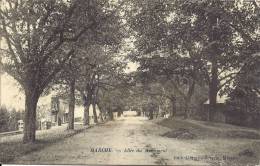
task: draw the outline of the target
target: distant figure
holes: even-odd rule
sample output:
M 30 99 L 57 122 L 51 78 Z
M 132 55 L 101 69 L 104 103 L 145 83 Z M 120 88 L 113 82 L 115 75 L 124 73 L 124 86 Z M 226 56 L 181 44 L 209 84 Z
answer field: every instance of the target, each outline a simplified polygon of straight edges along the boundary
M 166 114 L 167 113 L 163 112 L 161 113 L 161 117 L 163 117 L 164 118 Z
M 61 126 L 62 121 L 60 117 L 58 117 L 58 126 Z
M 149 104 L 148 102 L 148 111 L 149 115 L 148 113 L 149 117 L 149 120 L 152 120 L 153 118 L 154 109 L 154 105 L 151 101 Z

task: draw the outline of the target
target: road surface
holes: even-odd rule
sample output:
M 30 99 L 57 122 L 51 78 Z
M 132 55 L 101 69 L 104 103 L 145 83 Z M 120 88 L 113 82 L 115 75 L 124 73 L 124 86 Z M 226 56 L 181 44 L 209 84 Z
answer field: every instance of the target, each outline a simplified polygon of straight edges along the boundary
M 162 137 L 161 135 L 170 129 L 161 126 L 149 121 L 143 117 L 128 116 L 96 126 L 74 136 L 54 144 L 39 151 L 34 152 L 18 158 L 12 163 L 23 164 L 115 164 L 136 164 L 140 165 L 147 164 L 158 164 L 162 165 L 167 164 L 188 164 L 205 165 L 205 163 L 199 161 L 185 160 L 176 160 L 176 157 L 186 155 L 194 156 L 199 153 L 196 149 L 200 149 L 197 146 L 192 144 L 192 143 L 174 140 L 166 137 Z

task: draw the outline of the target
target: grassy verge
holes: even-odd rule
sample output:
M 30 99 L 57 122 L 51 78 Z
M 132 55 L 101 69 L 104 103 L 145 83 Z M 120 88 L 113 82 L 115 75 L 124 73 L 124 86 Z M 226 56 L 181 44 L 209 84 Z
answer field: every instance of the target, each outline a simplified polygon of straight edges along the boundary
M 37 134 L 37 141 L 33 144 L 26 144 L 22 143 L 21 138 L 22 140 L 22 135 L 17 135 L 15 139 L 11 139 L 14 137 L 10 137 L 11 140 L 3 141 L 0 144 L 0 163 L 8 163 L 12 162 L 15 158 L 29 153 L 31 152 L 40 150 L 53 144 L 59 141 L 63 140 L 67 138 L 75 135 L 87 129 L 88 128 L 81 126 L 83 127 L 78 127 L 74 130 L 58 130 L 50 131 L 43 133 L 41 133 Z
M 259 140 L 260 138 L 260 133 L 258 130 L 247 128 L 224 124 L 207 122 L 190 120 L 172 119 L 165 119 L 163 120 L 158 122 L 158 124 L 172 129 L 187 129 L 196 135 L 198 139 L 223 138 L 227 139 L 231 138 L 238 139 L 252 139 Z
M 156 123 L 171 129 L 171 131 L 163 135 L 173 139 L 173 140 L 178 141 L 186 142 L 196 146 L 196 150 L 202 154 L 197 155 L 221 156 L 219 157 L 226 156 L 232 157 L 232 159 L 225 160 L 205 161 L 211 165 L 234 165 L 238 166 L 253 165 L 257 165 L 260 161 L 260 134 L 259 130 L 218 123 L 205 122 L 199 121 L 190 120 L 174 119 L 165 119 Z M 195 136 L 188 139 L 183 139 L 183 137 L 176 137 L 176 132 L 178 135 L 182 131 L 186 132 Z

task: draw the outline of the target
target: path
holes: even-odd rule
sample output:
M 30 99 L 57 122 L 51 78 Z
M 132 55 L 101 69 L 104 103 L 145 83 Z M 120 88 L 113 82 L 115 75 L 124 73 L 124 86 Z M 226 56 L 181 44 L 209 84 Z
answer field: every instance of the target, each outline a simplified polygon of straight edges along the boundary
M 196 153 L 196 151 L 192 151 L 192 145 L 178 141 L 172 141 L 172 139 L 159 136 L 169 129 L 153 123 L 142 117 L 122 117 L 122 118 L 89 129 L 84 132 L 36 152 L 31 153 L 16 159 L 13 163 L 28 164 L 103 164 L 158 164 L 183 164 L 184 161 L 174 161 L 173 158 L 176 155 L 189 154 Z M 91 148 L 97 149 L 102 148 L 111 148 L 113 152 L 91 152 Z M 186 164 L 194 163 L 190 161 L 185 161 Z M 200 164 L 200 162 L 196 162 L 196 164 Z M 135 152 L 131 152 L 132 149 Z

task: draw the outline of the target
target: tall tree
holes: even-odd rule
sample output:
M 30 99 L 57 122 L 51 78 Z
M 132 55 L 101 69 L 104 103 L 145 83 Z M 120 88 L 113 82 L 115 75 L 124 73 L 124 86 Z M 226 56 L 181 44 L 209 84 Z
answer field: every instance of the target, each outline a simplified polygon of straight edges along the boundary
M 218 92 L 226 86 L 230 85 L 243 66 L 253 59 L 252 56 L 259 51 L 259 22 L 257 16 L 257 12 L 260 8 L 253 1 L 242 4 L 238 1 L 222 1 L 218 0 L 202 1 L 192 1 L 188 0 L 182 1 L 171 1 L 166 0 L 162 1 L 132 1 L 132 9 L 130 12 L 129 22 L 131 27 L 136 33 L 136 46 L 139 52 L 132 58 L 138 61 L 143 68 L 151 69 L 151 62 L 158 60 L 155 56 L 164 58 L 166 63 L 156 70 L 166 71 L 172 75 L 183 75 L 182 69 L 185 69 L 184 74 L 194 79 L 194 76 L 186 73 L 187 60 L 179 61 L 179 59 L 187 59 L 190 64 L 189 66 L 197 73 L 204 75 L 204 79 L 207 83 L 209 88 L 209 98 L 212 111 L 215 108 Z M 148 61 L 148 59 L 154 59 L 154 61 Z
M 0 27 L 0 34 L 4 37 L 7 47 L 3 50 L 5 54 L 2 63 L 4 70 L 15 78 L 21 85 L 25 93 L 25 111 L 24 142 L 35 142 L 36 118 L 36 108 L 39 97 L 58 72 L 62 70 L 66 61 L 70 59 L 75 50 L 74 50 L 72 42 L 74 42 L 85 33 L 91 33 L 92 30 L 101 25 L 110 13 L 105 13 L 102 9 L 102 5 L 94 1 L 72 0 L 74 1 L 66 2 L 61 0 L 53 1 L 55 0 L 37 1 L 31 0 L 23 1 L 9 0 L 4 2 L 5 6 L 1 6 L 0 13 L 1 26 Z
M 63 99 L 63 100 L 67 101 L 69 109 L 68 116 L 68 129 L 73 131 L 74 127 L 74 117 L 75 103 L 79 103 L 76 97 L 77 84 L 81 75 L 80 66 L 88 62 L 81 60 L 85 57 L 82 57 L 81 53 L 80 55 L 78 50 L 76 50 L 71 58 L 65 64 L 63 70 L 59 73 L 57 75 L 52 85 L 52 90 L 54 90 L 58 93 L 56 95 Z

